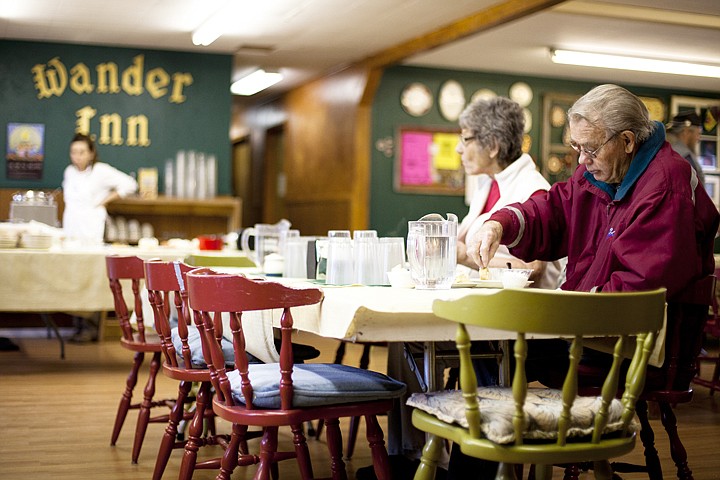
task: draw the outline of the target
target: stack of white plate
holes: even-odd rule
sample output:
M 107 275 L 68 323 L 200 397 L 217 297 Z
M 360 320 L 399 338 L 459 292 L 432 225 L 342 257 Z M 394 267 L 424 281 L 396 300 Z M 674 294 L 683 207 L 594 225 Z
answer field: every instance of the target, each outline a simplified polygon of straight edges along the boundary
M 46 249 L 51 247 L 53 238 L 52 235 L 42 234 L 36 234 L 26 233 L 22 235 L 20 243 L 22 248 L 42 249 Z
M 17 231 L 10 229 L 0 229 L 0 248 L 13 248 L 17 247 L 18 239 L 18 235 Z

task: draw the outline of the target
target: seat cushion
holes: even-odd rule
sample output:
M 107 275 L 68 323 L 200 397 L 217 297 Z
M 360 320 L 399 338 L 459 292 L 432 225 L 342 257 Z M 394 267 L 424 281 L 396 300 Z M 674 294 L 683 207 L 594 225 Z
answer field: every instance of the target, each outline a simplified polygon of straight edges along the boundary
M 480 387 L 477 391 L 481 421 L 481 431 L 485 438 L 500 444 L 514 443 L 515 438 L 512 420 L 515 407 L 511 389 L 499 387 Z M 562 411 L 562 391 L 554 389 L 532 388 L 528 390 L 525 409 L 526 430 L 523 439 L 548 440 L 557 438 L 558 420 Z M 447 423 L 455 423 L 466 428 L 468 424 L 465 414 L 465 402 L 459 389 L 438 392 L 413 394 L 407 401 L 407 405 L 428 413 Z M 577 397 L 571 409 L 571 425 L 568 433 L 568 437 L 581 437 L 591 434 L 596 415 L 601 405 L 601 397 Z M 608 423 L 604 433 L 610 433 L 622 429 L 621 416 L 623 408 L 620 400 L 614 399 L 609 406 Z M 637 431 L 637 425 L 633 422 L 630 427 L 633 431 Z
M 192 368 L 203 369 L 208 368 L 203 354 L 201 340 L 199 331 L 195 325 L 192 324 L 188 326 L 188 344 L 191 354 Z M 234 348 L 231 340 L 223 337 L 221 345 L 226 365 L 234 365 Z M 182 365 L 182 341 L 178 331 L 178 327 L 174 327 L 171 332 L 172 336 L 172 341 L 179 361 Z M 263 363 L 248 352 L 247 356 L 250 363 Z
M 331 364 L 295 364 L 292 377 L 294 390 L 293 407 L 308 407 L 398 398 L 405 392 L 405 384 L 379 373 L 345 365 Z M 280 408 L 280 393 L 279 389 L 280 375 L 279 364 L 254 364 L 249 366 L 249 375 L 254 391 L 253 405 L 262 408 Z M 231 384 L 234 401 L 245 404 L 245 399 L 241 391 L 241 379 L 238 371 L 232 371 L 227 374 Z

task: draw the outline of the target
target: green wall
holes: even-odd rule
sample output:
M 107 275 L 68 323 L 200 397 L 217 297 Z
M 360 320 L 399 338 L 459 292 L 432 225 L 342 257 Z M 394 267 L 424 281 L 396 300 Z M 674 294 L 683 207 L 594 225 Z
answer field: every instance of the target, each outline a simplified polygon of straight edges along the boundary
M 542 122 L 542 104 L 544 95 L 549 93 L 582 95 L 597 84 L 558 79 L 507 75 L 472 71 L 450 70 L 403 66 L 386 69 L 374 100 L 373 107 L 371 142 L 372 146 L 370 207 L 370 228 L 376 229 L 381 236 L 407 236 L 407 221 L 416 220 L 428 213 L 454 213 L 462 220 L 468 209 L 462 196 L 431 195 L 395 192 L 393 185 L 394 159 L 398 152 L 397 131 L 402 127 L 423 127 L 460 130 L 457 123 L 446 120 L 440 113 L 437 100 L 440 88 L 447 80 L 457 80 L 463 87 L 468 100 L 473 93 L 482 88 L 487 88 L 502 96 L 508 96 L 510 86 L 519 81 L 527 83 L 533 90 L 533 98 L 528 108 L 532 114 L 532 128 L 529 133 L 532 138 L 530 153 L 537 163 L 541 152 Z M 403 110 L 400 101 L 402 90 L 412 82 L 421 82 L 429 88 L 434 98 L 433 106 L 428 113 L 420 117 L 411 116 Z M 670 111 L 670 95 L 683 95 L 697 97 L 718 98 L 717 93 L 707 92 L 667 90 L 638 86 L 623 85 L 637 95 L 659 98 L 664 102 L 666 114 Z M 378 141 L 393 139 L 393 154 L 387 157 L 378 147 Z
M 0 176 L 0 188 L 54 189 L 60 186 L 64 169 L 69 162 L 69 143 L 78 125 L 79 111 L 95 110 L 95 115 L 89 119 L 89 130 L 96 138 L 100 159 L 125 172 L 135 172 L 142 167 L 159 167 L 159 188 L 162 193 L 165 160 L 175 157 L 177 150 L 193 150 L 215 155 L 218 162 L 218 194 L 229 194 L 231 190 L 229 129 L 231 105 L 230 83 L 232 56 L 226 55 L 204 54 L 138 49 L 30 42 L 0 41 L 0 144 L 7 146 L 7 123 L 44 124 L 44 165 L 42 178 L 30 180 L 8 179 L 5 159 Z M 104 80 L 112 77 L 98 74 L 97 67 L 117 65 L 118 93 L 99 92 Z M 135 116 L 147 118 L 147 134 L 139 136 L 134 146 L 126 121 Z M 121 130 L 107 128 L 104 145 L 100 117 L 113 114 L 119 115 Z M 68 80 L 54 90 L 52 81 L 63 77 Z

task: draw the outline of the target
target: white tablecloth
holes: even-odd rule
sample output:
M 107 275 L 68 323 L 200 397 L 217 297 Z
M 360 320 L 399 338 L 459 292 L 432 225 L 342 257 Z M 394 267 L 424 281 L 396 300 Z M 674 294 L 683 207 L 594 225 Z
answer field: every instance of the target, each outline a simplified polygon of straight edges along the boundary
M 105 263 L 105 257 L 110 254 L 136 255 L 142 258 L 162 258 L 167 260 L 182 259 L 188 252 L 171 249 L 143 250 L 132 247 L 99 247 L 83 251 L 58 249 L 36 250 L 19 248 L 9 249 L 0 249 L 0 305 L 0 311 L 37 312 L 86 312 L 109 311 L 115 309 L 108 282 Z

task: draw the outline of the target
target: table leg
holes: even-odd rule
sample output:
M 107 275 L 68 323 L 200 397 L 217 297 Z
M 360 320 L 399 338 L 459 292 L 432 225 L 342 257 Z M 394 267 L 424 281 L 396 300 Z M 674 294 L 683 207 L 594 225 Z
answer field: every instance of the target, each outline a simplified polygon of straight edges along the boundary
M 60 355 L 61 359 L 65 359 L 65 355 L 64 340 L 61 335 L 56 324 L 52 318 L 48 313 L 40 313 L 41 317 L 48 328 L 52 329 L 60 344 Z
M 435 341 L 428 341 L 424 343 L 424 368 L 426 387 L 426 391 L 437 391 L 437 380 L 435 372 L 436 355 L 435 348 Z
M 510 363 L 511 353 L 509 352 L 510 344 L 510 340 L 501 340 L 497 343 L 499 344 L 499 348 L 502 353 L 502 359 L 500 363 L 499 374 L 498 382 L 500 386 L 509 387 L 511 382 L 510 371 Z

